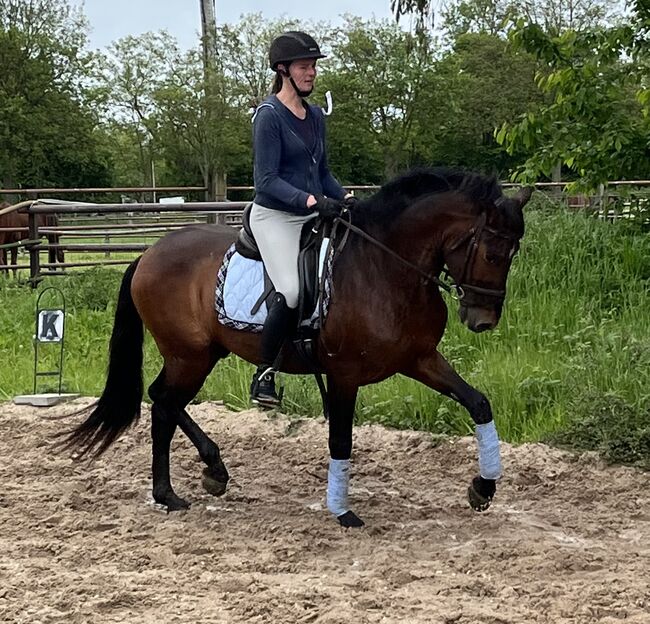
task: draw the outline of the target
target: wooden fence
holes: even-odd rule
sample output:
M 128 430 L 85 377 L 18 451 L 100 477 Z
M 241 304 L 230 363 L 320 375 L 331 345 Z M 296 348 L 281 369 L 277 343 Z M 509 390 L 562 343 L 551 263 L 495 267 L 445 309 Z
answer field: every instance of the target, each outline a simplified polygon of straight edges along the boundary
M 29 281 L 34 287 L 46 275 L 63 275 L 71 269 L 104 265 L 118 265 L 131 263 L 135 254 L 140 254 L 166 233 L 195 223 L 217 223 L 239 227 L 241 223 L 241 212 L 248 202 L 116 203 L 94 204 L 56 200 L 30 199 L 0 212 L 19 210 L 28 214 L 29 228 L 0 227 L 0 231 L 20 232 L 27 235 L 27 240 L 0 245 L 0 252 L 14 248 L 27 250 L 30 264 L 6 264 L 4 270 L 29 270 Z M 604 219 L 635 218 L 650 222 L 650 181 L 626 181 L 610 183 L 611 189 L 592 197 L 564 197 L 567 204 L 576 209 L 589 210 Z M 0 195 L 19 192 L 34 197 L 40 194 L 52 195 L 70 193 L 176 192 L 205 191 L 203 187 L 131 187 L 127 188 L 57 189 L 0 189 Z M 537 188 L 557 198 L 563 185 L 559 183 L 539 183 Z M 59 225 L 39 225 L 37 215 L 57 214 Z M 377 186 L 358 185 L 347 187 L 363 194 L 377 190 Z M 52 260 L 58 250 L 73 256 L 72 260 L 60 263 Z M 252 187 L 229 187 L 229 191 L 252 192 Z M 46 251 L 51 259 L 47 262 L 42 261 L 41 256 Z M 621 193 L 619 187 L 627 187 L 634 190 Z
M 9 250 L 13 247 L 24 247 L 29 255 L 29 264 L 6 264 L 4 270 L 29 270 L 29 281 L 34 287 L 46 275 L 59 275 L 67 273 L 67 269 L 92 266 L 128 264 L 133 260 L 132 253 L 142 253 L 162 235 L 179 228 L 198 223 L 221 223 L 227 225 L 240 225 L 241 213 L 247 202 L 204 202 L 160 204 L 156 203 L 104 204 L 70 203 L 51 203 L 46 200 L 35 200 L 16 205 L 13 209 L 28 213 L 28 231 L 23 228 L 7 227 L 0 230 L 27 234 L 26 240 L 0 246 L 0 249 Z M 74 254 L 103 254 L 104 258 L 79 261 L 55 262 L 56 251 Z M 39 225 L 38 215 L 57 214 L 60 225 Z M 41 252 L 48 252 L 51 261 L 45 263 L 41 259 Z M 83 242 L 60 242 L 61 237 L 67 240 L 83 239 Z M 138 238 L 139 242 L 126 242 L 121 239 Z M 116 254 L 123 256 L 119 258 L 110 258 Z M 120 220 L 109 218 L 118 215 Z M 5 208 L 0 214 L 10 212 Z M 122 257 L 128 252 L 131 257 Z M 45 236 L 49 242 L 42 241 Z

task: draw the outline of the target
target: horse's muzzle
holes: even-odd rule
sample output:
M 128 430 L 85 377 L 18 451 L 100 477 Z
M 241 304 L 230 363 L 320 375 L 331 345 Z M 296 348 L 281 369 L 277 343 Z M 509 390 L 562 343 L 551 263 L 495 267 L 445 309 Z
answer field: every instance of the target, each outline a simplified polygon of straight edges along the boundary
M 499 321 L 500 314 L 494 309 L 467 306 L 461 305 L 459 310 L 460 320 L 464 324 L 472 331 L 478 333 L 485 331 L 494 329 Z

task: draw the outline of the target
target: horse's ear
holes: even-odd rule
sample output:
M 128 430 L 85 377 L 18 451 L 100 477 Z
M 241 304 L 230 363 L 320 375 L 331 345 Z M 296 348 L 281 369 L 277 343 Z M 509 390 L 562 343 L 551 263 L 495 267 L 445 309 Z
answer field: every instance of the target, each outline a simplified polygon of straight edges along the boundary
M 528 186 L 526 187 L 522 187 L 518 192 L 518 193 L 512 198 L 516 200 L 519 206 L 521 210 L 530 199 L 534 190 L 535 190 L 533 186 Z

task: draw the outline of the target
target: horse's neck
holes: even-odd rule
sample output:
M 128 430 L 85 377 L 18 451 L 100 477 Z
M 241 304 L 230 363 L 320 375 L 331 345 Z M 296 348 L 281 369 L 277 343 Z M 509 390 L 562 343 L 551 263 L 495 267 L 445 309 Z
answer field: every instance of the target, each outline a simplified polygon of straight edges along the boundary
M 388 228 L 370 227 L 366 231 L 376 242 L 371 241 L 353 233 L 350 234 L 353 238 L 343 250 L 342 257 L 336 264 L 342 269 L 339 274 L 346 283 L 351 293 L 363 292 L 368 300 L 378 297 L 382 299 L 382 307 L 390 306 L 391 302 L 399 301 L 391 297 L 387 297 L 387 293 L 394 290 L 402 290 L 409 293 L 409 298 L 415 298 L 422 276 L 409 265 L 413 265 L 428 274 L 438 274 L 442 267 L 442 256 L 440 252 L 442 239 L 437 219 L 428 218 L 424 221 L 410 217 L 391 224 Z M 441 217 L 440 226 L 445 221 Z M 390 249 L 391 253 L 381 246 Z M 392 253 L 399 255 L 397 259 Z
M 439 273 L 444 263 L 443 252 L 444 243 L 448 229 L 456 222 L 456 218 L 443 201 L 437 205 L 430 205 L 424 209 L 417 206 L 406 210 L 388 229 L 384 238 L 388 246 L 405 259 L 428 273 Z

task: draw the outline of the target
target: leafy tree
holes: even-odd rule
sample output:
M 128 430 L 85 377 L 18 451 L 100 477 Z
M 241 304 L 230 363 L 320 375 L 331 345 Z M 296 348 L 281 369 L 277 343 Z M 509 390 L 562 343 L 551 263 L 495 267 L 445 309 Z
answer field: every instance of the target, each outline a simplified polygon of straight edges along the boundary
M 66 0 L 0 0 L 0 168 L 3 186 L 61 185 L 84 186 L 110 183 L 110 160 L 103 146 L 103 137 L 97 126 L 98 121 L 88 101 L 84 85 L 89 58 L 83 52 L 86 26 L 82 14 L 70 8 Z
M 515 178 L 531 180 L 541 175 L 549 175 L 559 160 L 570 173 L 581 178 L 575 185 L 591 189 L 610 179 L 623 179 L 646 175 L 650 165 L 650 125 L 647 71 L 647 10 L 637 10 L 637 18 L 628 23 L 606 29 L 582 32 L 568 31 L 558 36 L 546 34 L 539 25 L 519 22 L 510 37 L 514 44 L 535 54 L 548 70 L 539 74 L 536 82 L 549 101 L 538 112 L 524 114 L 516 124 L 504 124 L 497 135 L 497 140 L 507 146 L 510 152 L 523 147 L 531 155 L 523 166 L 516 171 Z
M 384 21 L 363 21 L 359 18 L 349 17 L 346 25 L 339 33 L 333 46 L 331 61 L 320 80 L 319 90 L 332 90 L 336 97 L 335 112 L 330 121 L 330 141 L 332 160 L 338 167 L 338 173 L 343 180 L 373 182 L 380 178 L 391 177 L 415 160 L 414 131 L 418 118 L 426 114 L 422 107 L 423 86 L 431 77 L 432 44 L 428 39 L 420 42 L 394 24 Z
M 231 82 L 223 73 L 222 66 L 218 67 L 210 89 L 206 89 L 206 80 L 197 50 L 191 50 L 174 64 L 174 72 L 170 74 L 155 95 L 161 127 L 161 136 L 164 153 L 171 162 L 177 163 L 177 172 L 184 166 L 200 171 L 204 184 L 210 189 L 214 188 L 216 176 L 226 174 L 235 167 L 242 158 L 246 158 L 246 145 L 250 128 L 247 110 L 241 107 Z
M 536 63 L 533 57 L 525 53 L 517 53 L 509 49 L 505 41 L 494 35 L 467 33 L 458 37 L 451 51 L 437 64 L 436 73 L 444 97 L 441 103 L 439 90 L 427 90 L 424 109 L 434 113 L 424 120 L 417 133 L 418 140 L 430 146 L 431 160 L 437 163 L 463 166 L 506 175 L 511 167 L 520 162 L 520 154 L 510 154 L 494 140 L 494 130 L 506 121 L 514 122 L 519 114 L 535 108 L 541 100 L 534 81 Z
M 619 0 L 545 0 L 541 2 L 534 0 L 522 0 L 512 4 L 512 15 L 523 18 L 526 22 L 539 24 L 543 29 L 547 33 L 556 35 L 569 30 L 581 32 L 604 26 L 612 22 L 621 4 Z
M 239 22 L 233 25 L 225 24 L 217 28 L 217 50 L 224 74 L 230 78 L 235 94 L 240 96 L 242 107 L 255 107 L 261 103 L 268 94 L 272 76 L 269 66 L 268 53 L 271 41 L 282 32 L 299 29 L 298 23 L 291 20 L 268 21 L 263 19 L 261 13 L 254 13 L 243 16 Z
M 174 38 L 162 31 L 141 36 L 124 38 L 112 44 L 102 60 L 98 80 L 106 98 L 104 113 L 113 123 L 123 140 L 130 136 L 134 144 L 129 153 L 138 155 L 141 183 L 150 184 L 154 162 L 159 182 L 171 181 L 195 184 L 200 180 L 214 197 L 217 179 L 224 176 L 240 158 L 245 111 L 241 108 L 231 82 L 225 77 L 219 55 L 211 72 L 204 72 L 202 51 L 198 47 L 181 53 Z
M 391 0 L 391 8 L 398 21 L 403 16 L 409 14 L 415 17 L 415 28 L 418 33 L 425 31 L 434 22 L 435 8 L 443 8 L 440 12 L 443 19 L 443 24 L 453 37 L 469 32 L 481 32 L 491 34 L 503 33 L 503 22 L 509 17 L 520 17 L 544 26 L 546 32 L 558 33 L 568 29 L 581 30 L 609 21 L 616 13 L 621 3 L 617 0 L 545 0 L 541 2 L 534 0 L 465 0 L 437 3 L 432 0 Z

